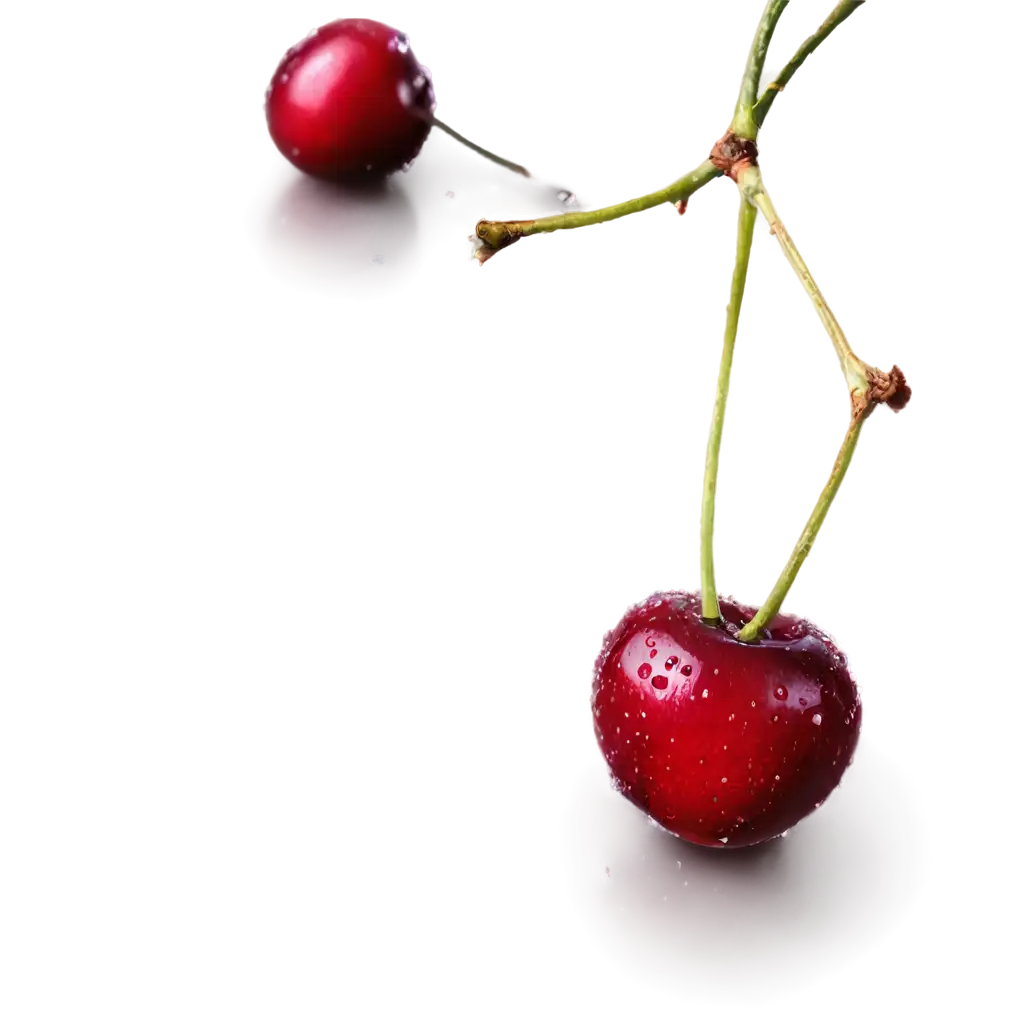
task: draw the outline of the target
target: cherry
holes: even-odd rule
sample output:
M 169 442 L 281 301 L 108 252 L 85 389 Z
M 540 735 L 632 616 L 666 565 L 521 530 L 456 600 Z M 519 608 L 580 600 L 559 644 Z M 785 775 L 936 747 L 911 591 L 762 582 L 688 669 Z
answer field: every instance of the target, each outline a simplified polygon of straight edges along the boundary
M 652 827 L 643 813 L 609 786 L 605 768 L 590 757 L 573 773 L 554 815 L 555 846 L 562 892 L 570 917 L 605 964 L 638 988 L 687 1006 L 698 1002 L 764 1002 L 785 993 L 787 999 L 799 997 L 797 989 L 846 959 L 899 909 L 920 852 L 902 777 L 874 751 L 858 759 L 837 797 L 785 839 L 722 854 L 708 848 L 681 842 L 663 828 Z
M 744 847 L 777 837 L 818 807 L 839 783 L 853 756 L 862 722 L 858 690 L 844 655 L 829 636 L 806 620 L 778 614 L 756 644 L 740 642 L 734 636 L 755 610 L 724 599 L 720 604 L 723 622 L 714 626 L 702 619 L 700 594 L 668 592 L 655 594 L 631 609 L 607 637 L 595 666 L 592 701 L 595 732 L 617 789 L 661 826 L 684 840 L 706 846 Z
M 417 156 L 431 128 L 434 97 L 429 72 L 418 64 L 403 33 L 378 22 L 365 19 L 342 19 L 320 27 L 286 53 L 274 75 L 266 95 L 266 116 L 271 137 L 283 155 L 300 170 L 317 177 L 340 181 L 378 181 L 410 163 Z

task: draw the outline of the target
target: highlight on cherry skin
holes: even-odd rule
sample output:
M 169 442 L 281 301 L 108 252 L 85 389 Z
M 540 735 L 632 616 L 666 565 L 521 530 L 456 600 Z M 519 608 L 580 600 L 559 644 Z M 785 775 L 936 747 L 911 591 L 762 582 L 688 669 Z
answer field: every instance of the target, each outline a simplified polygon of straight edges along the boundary
M 366 19 L 342 19 L 320 27 L 287 51 L 275 72 L 266 93 L 266 116 L 270 134 L 279 151 L 298 169 L 315 177 L 344 182 L 378 182 L 414 161 L 430 131 L 435 100 L 429 71 L 418 63 L 404 34 L 379 22 Z
M 861 725 L 860 697 L 845 655 L 828 635 L 805 619 L 779 614 L 755 644 L 738 641 L 734 635 L 757 611 L 726 598 L 720 601 L 723 622 L 711 625 L 702 618 L 700 594 L 664 591 L 631 608 L 606 638 L 593 672 L 592 707 L 595 732 L 616 788 L 660 826 L 684 840 L 707 847 L 744 847 L 777 838 L 819 806 L 838 785 L 854 754 Z

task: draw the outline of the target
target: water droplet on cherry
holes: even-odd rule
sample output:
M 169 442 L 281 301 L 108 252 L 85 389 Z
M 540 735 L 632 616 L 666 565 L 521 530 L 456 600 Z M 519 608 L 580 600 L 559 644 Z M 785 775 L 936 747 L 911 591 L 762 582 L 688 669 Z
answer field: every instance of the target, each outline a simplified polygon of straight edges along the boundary
M 656 675 L 651 680 L 651 685 L 658 689 L 665 689 L 668 685 L 668 678 L 662 675 Z

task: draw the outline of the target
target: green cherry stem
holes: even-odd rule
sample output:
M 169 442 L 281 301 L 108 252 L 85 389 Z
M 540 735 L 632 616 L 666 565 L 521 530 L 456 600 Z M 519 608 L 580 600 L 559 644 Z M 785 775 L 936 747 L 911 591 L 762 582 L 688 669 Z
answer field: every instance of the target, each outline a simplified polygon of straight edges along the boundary
M 565 229 L 577 228 L 610 221 L 666 203 L 683 201 L 722 173 L 708 159 L 690 172 L 666 187 L 635 199 L 590 211 L 574 211 L 559 215 L 525 221 L 479 221 L 476 227 L 476 236 L 483 244 L 483 251 L 493 252 L 505 247 L 525 236 Z
M 857 444 L 867 411 L 872 406 L 867 406 L 854 413 L 828 480 L 810 516 L 790 557 L 771 592 L 755 616 L 735 635 L 738 640 L 746 642 L 756 641 L 760 633 L 776 616 L 815 540 L 822 524 L 845 476 Z
M 526 236 L 606 222 L 649 209 L 663 203 L 684 201 L 701 187 L 723 173 L 706 160 L 692 171 L 667 187 L 632 200 L 591 211 L 579 211 L 534 220 L 504 221 L 480 220 L 475 233 L 481 244 L 476 257 L 482 264 L 499 250 Z M 804 42 L 779 75 L 754 102 L 769 42 L 788 0 L 770 0 L 759 23 L 745 69 L 732 126 L 735 134 L 754 139 L 778 93 L 789 81 L 805 60 L 840 23 L 850 16 L 863 0 L 842 0 L 815 33 Z M 439 123 L 439 127 L 461 140 L 460 136 Z
M 778 93 L 782 91 L 805 60 L 831 33 L 840 24 L 848 18 L 863 4 L 865 0 L 842 0 L 832 11 L 815 33 L 806 39 L 780 73 L 766 88 L 753 106 L 753 121 L 758 128 L 761 126 Z
M 757 209 L 741 196 L 738 222 L 736 252 L 716 394 L 707 448 L 703 489 L 701 519 L 701 575 L 702 615 L 706 620 L 719 622 L 720 614 L 714 571 L 713 541 L 716 489 L 721 441 L 735 344 L 749 261 Z
M 757 136 L 759 124 L 754 117 L 753 110 L 756 100 L 768 47 L 777 24 L 788 3 L 788 0 L 768 0 L 756 30 L 744 71 L 733 119 L 730 127 L 733 133 L 739 137 L 754 140 Z
M 499 155 L 476 144 L 461 128 L 457 128 L 450 120 L 442 123 L 435 122 L 434 129 L 438 134 L 462 147 L 465 151 L 478 160 L 525 178 L 529 177 L 525 170 L 513 161 Z
M 738 183 L 742 194 L 761 211 L 768 223 L 770 231 L 777 239 L 788 261 L 801 281 L 815 308 L 832 342 L 840 362 L 851 395 L 864 397 L 869 389 L 868 375 L 870 368 L 852 350 L 847 339 L 798 250 L 793 240 L 777 213 L 764 185 L 760 170 L 757 166 L 748 166 L 739 173 Z

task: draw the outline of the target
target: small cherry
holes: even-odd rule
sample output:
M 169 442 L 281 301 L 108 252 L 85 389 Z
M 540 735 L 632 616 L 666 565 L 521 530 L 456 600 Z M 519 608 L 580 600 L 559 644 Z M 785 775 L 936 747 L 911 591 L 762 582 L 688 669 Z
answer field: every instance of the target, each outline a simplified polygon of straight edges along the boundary
M 432 127 L 440 128 L 479 153 L 527 177 L 527 170 L 474 145 L 434 117 L 435 99 L 429 71 L 418 63 L 404 34 L 384 24 L 366 19 L 342 19 L 322 26 L 286 52 L 266 92 L 266 116 L 271 137 L 282 154 L 301 171 L 317 177 L 344 182 L 377 182 L 410 164 L 419 153 Z
M 698 593 L 658 592 L 628 612 L 606 639 L 594 671 L 592 705 L 596 735 L 617 789 L 661 826 L 684 840 L 708 847 L 744 847 L 777 837 L 817 808 L 839 783 L 854 754 L 861 724 L 860 698 L 846 658 L 829 636 L 806 620 L 778 614 L 756 643 L 739 642 L 735 635 L 756 611 L 726 599 L 720 602 L 721 624 L 709 624 L 703 617 Z

